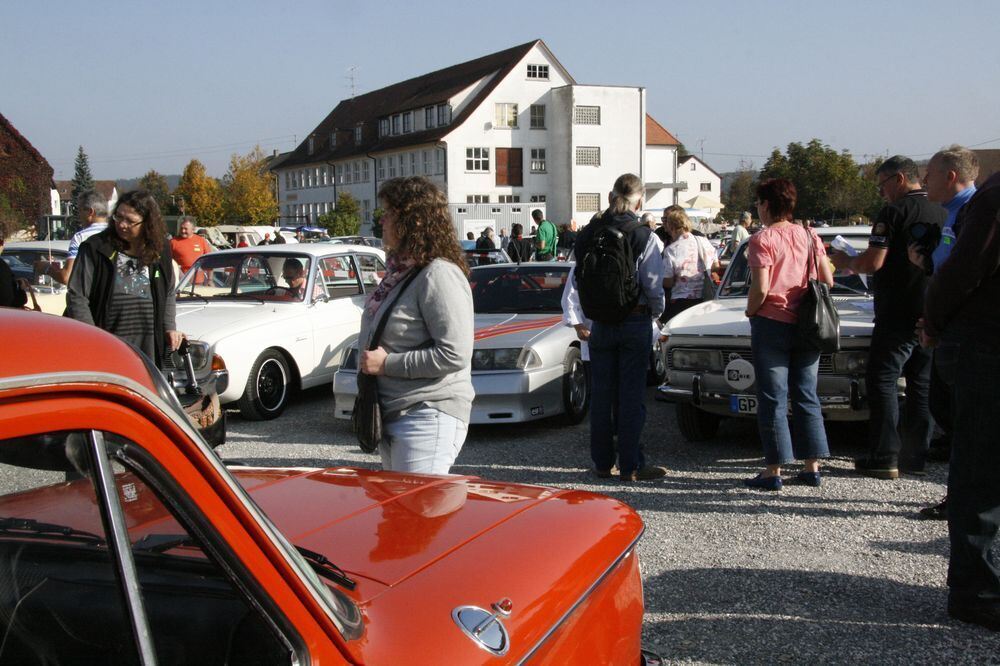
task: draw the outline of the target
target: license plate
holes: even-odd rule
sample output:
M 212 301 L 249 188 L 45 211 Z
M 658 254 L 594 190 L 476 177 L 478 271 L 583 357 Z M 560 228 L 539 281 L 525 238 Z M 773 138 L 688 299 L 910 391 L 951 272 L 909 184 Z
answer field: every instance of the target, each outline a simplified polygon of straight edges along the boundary
M 731 412 L 741 414 L 757 414 L 757 398 L 754 396 L 748 396 L 732 395 L 730 398 L 730 408 Z

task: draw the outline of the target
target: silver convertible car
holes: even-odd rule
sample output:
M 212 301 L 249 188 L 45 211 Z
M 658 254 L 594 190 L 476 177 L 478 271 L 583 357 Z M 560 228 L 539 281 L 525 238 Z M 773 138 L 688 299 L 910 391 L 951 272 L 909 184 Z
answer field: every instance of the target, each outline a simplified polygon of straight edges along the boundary
M 589 390 L 579 343 L 573 330 L 562 322 L 561 296 L 572 265 L 564 262 L 541 263 L 488 265 L 472 268 L 470 279 L 475 311 L 475 343 L 472 364 L 472 378 L 475 394 L 470 422 L 476 424 L 530 421 L 560 414 L 570 423 L 578 423 L 584 418 L 589 407 Z M 355 345 L 336 374 L 334 385 L 336 418 L 350 419 L 356 394 L 357 350 Z
M 736 251 L 713 300 L 692 307 L 670 320 L 666 326 L 667 340 L 661 344 L 667 368 L 667 382 L 659 388 L 657 397 L 660 401 L 676 403 L 677 422 L 682 435 L 691 442 L 713 438 L 722 417 L 754 417 L 757 405 L 749 320 L 745 316 L 750 280 L 750 271 L 746 257 L 747 241 Z M 818 391 L 824 419 L 842 421 L 863 421 L 868 419 L 865 382 L 865 374 L 873 326 L 874 310 L 867 277 L 837 272 L 832 292 L 841 319 L 840 352 L 822 355 L 820 361 Z M 867 247 L 870 226 L 820 228 L 816 230 L 829 251 L 830 242 L 839 236 L 858 252 Z

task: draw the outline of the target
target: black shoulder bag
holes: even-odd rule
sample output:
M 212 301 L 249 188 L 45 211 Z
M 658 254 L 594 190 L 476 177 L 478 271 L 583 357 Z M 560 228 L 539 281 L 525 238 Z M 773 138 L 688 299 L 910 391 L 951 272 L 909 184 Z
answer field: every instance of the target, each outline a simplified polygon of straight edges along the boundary
M 359 347 L 357 382 L 357 393 L 351 419 L 352 428 L 363 451 L 369 453 L 376 451 L 382 440 L 382 421 L 376 376 L 361 372 L 361 356 Z M 376 349 L 392 309 L 409 284 L 416 278 L 421 269 L 414 268 L 402 283 L 397 286 L 396 293 L 384 311 L 367 347 L 369 351 Z
M 839 317 L 828 285 L 819 280 L 818 260 L 816 256 L 814 234 L 806 229 L 809 246 L 809 259 L 806 265 L 807 284 L 805 293 L 798 309 L 797 336 L 802 347 L 824 353 L 832 353 L 839 350 Z M 810 267 L 815 269 L 816 279 L 809 278 Z

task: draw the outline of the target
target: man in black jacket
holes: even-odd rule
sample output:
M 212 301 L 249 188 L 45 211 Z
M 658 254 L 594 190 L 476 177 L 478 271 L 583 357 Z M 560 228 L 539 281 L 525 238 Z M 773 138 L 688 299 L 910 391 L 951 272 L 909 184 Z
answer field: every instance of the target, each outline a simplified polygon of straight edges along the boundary
M 948 485 L 948 519 L 951 548 L 948 575 L 949 596 L 948 611 L 952 617 L 1000 632 L 1000 565 L 990 551 L 1000 529 L 1000 447 L 996 438 L 1000 428 L 1000 391 L 996 390 L 1000 371 L 1000 172 L 989 178 L 958 215 L 954 227 L 958 239 L 953 250 L 932 278 L 927 291 L 921 343 L 931 348 L 944 335 L 958 343 L 958 357 L 952 389 L 953 423 L 952 449 Z

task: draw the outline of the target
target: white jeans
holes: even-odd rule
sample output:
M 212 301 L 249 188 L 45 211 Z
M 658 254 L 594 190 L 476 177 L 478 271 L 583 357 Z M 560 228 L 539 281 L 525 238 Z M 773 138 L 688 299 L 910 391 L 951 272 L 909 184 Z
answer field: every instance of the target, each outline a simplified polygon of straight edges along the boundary
M 448 474 L 461 449 L 467 434 L 468 425 L 458 419 L 434 408 L 426 407 L 411 412 L 391 422 L 383 424 L 383 441 L 379 448 L 383 469 L 395 471 L 428 474 Z

